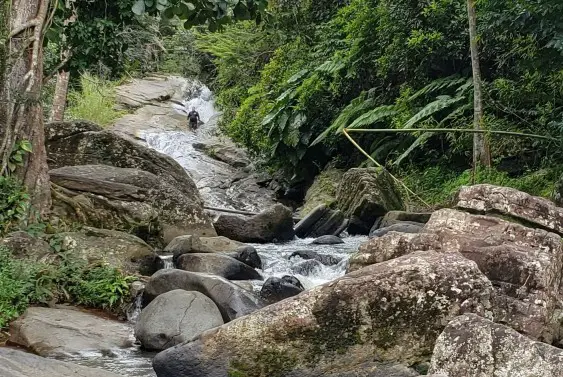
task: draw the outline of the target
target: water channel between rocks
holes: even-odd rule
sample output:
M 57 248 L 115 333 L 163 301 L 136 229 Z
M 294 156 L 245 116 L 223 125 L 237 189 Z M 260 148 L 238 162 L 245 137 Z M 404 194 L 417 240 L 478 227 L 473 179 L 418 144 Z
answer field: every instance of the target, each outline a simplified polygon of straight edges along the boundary
M 249 195 L 243 188 L 235 189 L 228 186 L 240 171 L 225 163 L 215 160 L 193 147 L 194 143 L 205 142 L 215 138 L 217 121 L 220 115 L 215 110 L 213 96 L 207 87 L 202 86 L 200 90 L 194 91 L 195 97 L 186 99 L 184 109 L 178 105 L 171 105 L 180 113 L 193 107 L 199 112 L 204 125 L 195 132 L 187 131 L 171 131 L 146 133 L 139 136 L 151 147 L 174 158 L 193 178 L 207 206 L 253 211 L 257 212 L 272 204 L 271 198 L 264 197 L 267 191 L 255 190 Z M 262 260 L 264 268 L 260 272 L 264 279 L 274 276 L 292 275 L 297 277 L 307 289 L 333 280 L 344 275 L 350 254 L 356 251 L 365 238 L 361 237 L 344 237 L 344 244 L 332 245 L 312 245 L 312 239 L 299 239 L 283 244 L 273 244 L 253 245 L 257 250 Z M 126 377 L 156 377 L 151 364 L 154 353 L 143 352 L 136 347 L 131 349 L 114 350 L 102 354 L 86 352 L 68 358 L 67 360 L 86 366 L 105 369 Z M 304 260 L 299 257 L 289 258 L 295 251 L 311 250 L 319 254 L 329 255 L 342 261 L 332 266 L 317 265 L 312 268 L 302 269 Z M 137 309 L 130 317 L 131 336 L 133 336 L 133 325 L 139 314 Z M 264 281 L 252 281 L 252 287 L 257 293 Z M 173 268 L 170 258 L 163 258 L 165 268 Z

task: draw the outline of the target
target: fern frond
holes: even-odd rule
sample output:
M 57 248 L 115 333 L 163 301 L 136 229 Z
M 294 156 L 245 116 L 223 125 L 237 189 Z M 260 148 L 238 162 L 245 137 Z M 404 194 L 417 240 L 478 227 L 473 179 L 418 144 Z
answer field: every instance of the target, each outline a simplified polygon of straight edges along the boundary
M 413 128 L 414 125 L 423 120 L 438 112 L 447 108 L 450 106 L 463 100 L 465 100 L 465 97 L 461 97 L 451 98 L 448 97 L 447 99 L 442 98 L 432 102 L 427 105 L 421 110 L 406 122 L 403 128 Z
M 421 89 L 414 94 L 409 98 L 409 101 L 412 101 L 416 99 L 421 96 L 452 87 L 466 83 L 467 78 L 454 75 L 448 77 L 435 80 L 425 87 Z

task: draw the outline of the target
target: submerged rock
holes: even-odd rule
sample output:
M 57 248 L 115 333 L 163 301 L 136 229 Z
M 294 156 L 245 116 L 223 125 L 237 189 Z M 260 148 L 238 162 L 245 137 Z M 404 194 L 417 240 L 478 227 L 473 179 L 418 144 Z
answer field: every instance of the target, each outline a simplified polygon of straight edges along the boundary
M 81 366 L 71 363 L 45 358 L 29 353 L 18 350 L 7 348 L 0 348 L 0 376 L 5 377 L 122 377 L 109 371 Z
M 31 307 L 19 318 L 11 324 L 9 341 L 13 343 L 27 348 L 39 355 L 51 357 L 66 356 L 70 354 L 77 354 L 84 351 L 105 351 L 117 348 L 124 348 L 131 347 L 132 343 L 128 326 L 119 322 L 101 318 L 95 315 L 83 312 L 77 309 L 56 309 L 37 307 Z
M 349 234 L 360 234 L 367 235 L 377 219 L 392 210 L 403 210 L 404 204 L 399 191 L 396 185 L 387 172 L 378 168 L 358 168 L 351 169 L 344 174 L 339 187 L 337 197 L 337 206 L 350 221 L 348 228 Z
M 327 266 L 331 266 L 336 265 L 342 260 L 338 258 L 331 255 L 318 253 L 311 250 L 303 250 L 294 252 L 290 255 L 290 259 L 297 256 L 303 259 L 308 260 L 312 260 L 310 259 L 316 260 L 323 264 Z
M 505 376 L 516 377 L 563 376 L 563 350 L 556 348 L 544 343 L 536 342 L 503 325 L 496 324 L 476 315 L 464 315 L 451 321 L 437 340 L 431 364 L 430 373 L 440 374 L 449 377 L 490 377 Z
M 212 274 L 231 280 L 262 280 L 261 275 L 253 268 L 244 263 L 237 260 L 229 256 L 220 254 L 188 253 L 179 257 L 177 261 L 177 268 L 188 271 Z
M 204 331 L 224 324 L 223 319 L 219 310 L 212 300 L 201 293 L 182 290 L 173 290 L 159 296 L 143 309 L 138 321 L 135 326 L 135 336 L 146 350 L 163 350 L 192 339 Z
M 295 232 L 297 236 L 301 238 L 318 237 L 329 235 L 337 236 L 345 230 L 347 222 L 343 213 L 338 210 L 333 210 L 324 205 L 320 205 L 314 209 L 295 226 Z
M 58 237 L 62 240 L 62 248 L 76 256 L 86 260 L 90 264 L 108 264 L 114 267 L 121 269 L 127 273 L 140 273 L 143 275 L 149 275 L 156 271 L 155 262 L 156 254 L 151 247 L 138 237 L 124 232 L 86 227 L 77 232 L 58 233 Z
M 165 244 L 180 235 L 189 234 L 208 236 L 216 235 L 210 220 L 204 212 L 196 187 L 190 196 L 184 193 L 186 188 L 179 189 L 161 178 L 151 173 L 137 169 L 129 169 L 103 165 L 81 165 L 54 169 L 49 172 L 54 188 L 53 192 L 54 212 L 60 217 L 98 228 L 126 230 L 136 229 L 140 232 L 145 232 L 147 237 L 153 235 Z
M 264 306 L 263 302 L 253 294 L 223 278 L 217 276 L 174 269 L 161 270 L 154 274 L 147 282 L 143 297 L 143 301 L 145 305 L 149 303 L 161 294 L 178 289 L 182 289 L 188 291 L 197 291 L 207 296 L 216 304 L 220 311 L 225 322 L 227 322 L 251 313 Z
M 315 273 L 321 269 L 322 269 L 323 264 L 316 260 L 312 259 L 311 260 L 307 260 L 300 262 L 296 264 L 291 267 L 292 272 L 298 274 L 305 276 L 309 276 Z
M 312 242 L 313 244 L 326 245 L 343 244 L 344 242 L 341 238 L 336 236 L 330 235 L 325 235 L 327 236 L 322 236 L 316 239 Z
M 247 316 L 205 333 L 191 342 L 171 348 L 157 355 L 153 364 L 158 377 L 224 376 L 228 373 L 261 377 L 277 375 L 292 376 L 341 376 L 367 363 L 374 363 L 381 368 L 393 363 L 400 364 L 406 367 L 430 360 L 435 341 L 449 321 L 464 312 L 486 313 L 493 291 L 490 283 L 473 262 L 453 253 L 422 252 L 368 267 L 332 282 L 269 306 Z
M 563 235 L 563 208 L 557 206 L 552 202 L 546 199 L 530 195 L 512 188 L 483 184 L 467 187 L 462 187 L 458 193 L 455 203 L 457 208 L 465 210 L 475 211 L 481 213 L 498 213 L 545 229 Z
M 274 303 L 299 294 L 304 291 L 304 288 L 297 278 L 290 276 L 283 276 L 282 278 L 274 277 L 267 279 L 260 292 L 260 296 L 269 304 Z
M 232 215 L 220 215 L 214 225 L 217 232 L 220 236 L 224 236 L 230 239 L 242 242 L 255 243 L 281 242 L 292 240 L 294 236 L 292 212 L 285 206 L 278 204 L 263 212 L 257 215 L 248 218 Z

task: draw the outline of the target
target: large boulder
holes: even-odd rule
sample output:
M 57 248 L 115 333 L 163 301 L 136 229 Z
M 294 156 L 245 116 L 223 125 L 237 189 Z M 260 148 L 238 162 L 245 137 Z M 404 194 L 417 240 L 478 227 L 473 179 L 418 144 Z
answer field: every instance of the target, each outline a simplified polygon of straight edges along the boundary
M 250 161 L 244 151 L 233 145 L 229 145 L 225 143 L 215 142 L 208 142 L 206 143 L 194 143 L 192 148 L 203 152 L 212 158 L 223 162 L 236 168 L 243 168 L 250 165 Z
M 177 268 L 187 271 L 205 273 L 219 276 L 231 280 L 262 280 L 261 275 L 253 268 L 244 263 L 237 260 L 229 256 L 220 254 L 192 253 L 188 253 L 179 257 L 176 263 Z
M 390 232 L 409 233 L 419 233 L 423 229 L 424 225 L 423 223 L 409 222 L 398 222 L 389 226 L 370 230 L 369 237 L 372 238 L 381 237 Z
M 455 202 L 457 208 L 482 213 L 496 213 L 516 219 L 545 229 L 563 235 L 563 208 L 557 206 L 552 202 L 546 199 L 530 195 L 512 188 L 483 184 L 474 186 L 462 187 L 458 193 Z
M 75 121 L 73 122 L 51 123 L 45 125 L 46 143 L 50 169 L 55 169 L 66 166 L 85 165 L 107 165 L 122 168 L 130 168 L 137 169 L 151 173 L 178 190 L 194 203 L 201 206 L 203 202 L 194 182 L 182 167 L 172 158 L 146 146 L 120 133 L 105 130 L 94 124 L 83 121 Z
M 303 215 L 308 215 L 319 206 L 322 205 L 329 207 L 336 201 L 336 196 L 344 171 L 336 168 L 329 167 L 324 170 L 318 175 L 315 178 L 314 182 L 306 192 L 304 204 L 300 212 Z
M 144 291 L 143 300 L 145 304 L 149 303 L 161 294 L 178 289 L 182 289 L 188 291 L 196 291 L 202 293 L 213 300 L 219 309 L 225 322 L 227 322 L 251 313 L 264 306 L 263 302 L 253 294 L 223 278 L 217 276 L 174 269 L 170 269 L 159 271 L 152 276 L 147 283 Z
M 435 373 L 448 377 L 498 377 L 503 376 L 518 377 L 563 376 L 563 350 L 556 348 L 544 343 L 536 342 L 503 325 L 496 324 L 478 316 L 472 315 L 463 315 L 450 322 L 438 339 L 434 351 L 431 364 L 430 373 Z
M 562 207 L 563 207 L 563 175 L 562 175 L 559 181 L 556 185 L 554 192 L 554 200 L 556 204 Z
M 69 232 L 56 234 L 60 240 L 62 249 L 71 253 L 76 256 L 85 260 L 90 264 L 109 264 L 110 266 L 118 268 L 130 274 L 139 273 L 143 275 L 151 275 L 154 271 L 156 254 L 151 247 L 138 237 L 124 232 L 86 227 L 77 232 Z
M 235 251 L 240 248 L 245 246 L 243 243 L 231 240 L 225 237 L 217 236 L 219 237 L 201 237 L 200 240 L 202 244 L 214 252 L 231 252 Z
M 243 217 L 232 215 L 220 215 L 214 224 L 216 230 L 218 235 L 223 236 L 236 241 L 251 243 L 257 243 L 280 242 L 292 240 L 295 236 L 293 219 L 291 210 L 280 204 L 278 204 L 257 215 L 250 217 Z
M 122 377 L 111 372 L 104 370 L 86 367 L 66 362 L 46 358 L 18 350 L 7 348 L 0 348 L 0 376 L 5 377 Z
M 41 356 L 52 357 L 62 357 L 79 353 L 85 351 L 107 351 L 115 349 L 132 347 L 132 342 L 130 335 L 130 331 L 127 325 L 91 314 L 83 312 L 77 309 L 56 309 L 37 307 L 27 308 L 23 315 L 11 324 L 9 341 L 14 344 L 22 346 Z
M 179 257 L 185 254 L 190 253 L 212 253 L 213 251 L 201 241 L 200 237 L 193 235 L 181 235 L 183 236 L 178 236 L 168 243 L 163 252 L 173 255 L 173 263 L 176 264 Z
M 254 247 L 250 246 L 243 246 L 231 253 L 226 253 L 226 254 L 239 261 L 253 268 L 259 269 L 263 268 L 262 260 L 257 251 Z
M 19 259 L 30 259 L 41 262 L 49 262 L 56 259 L 56 255 L 51 248 L 48 242 L 38 237 L 33 236 L 26 232 L 22 231 L 17 231 L 7 234 L 4 238 L 0 240 L 0 246 L 4 246 L 12 252 L 12 256 Z
M 453 253 L 422 252 L 369 267 L 270 306 L 218 328 L 204 333 L 192 342 L 171 348 L 157 355 L 152 364 L 159 377 L 179 377 L 245 375 L 258 377 L 275 376 L 337 376 L 371 362 L 381 368 L 394 363 L 410 366 L 429 361 L 435 341 L 450 320 L 465 312 L 476 312 L 484 315 L 490 304 L 492 288 L 490 283 L 473 262 Z
M 348 232 L 352 234 L 362 234 L 367 235 L 377 219 L 392 210 L 404 210 L 404 204 L 400 192 L 395 183 L 388 173 L 384 170 L 379 168 L 355 168 L 346 172 L 343 177 L 337 193 L 337 206 L 350 221 L 348 228 Z
M 212 300 L 201 293 L 182 290 L 173 290 L 159 296 L 143 309 L 135 327 L 135 336 L 146 350 L 163 350 L 192 339 L 204 331 L 224 324 L 223 319 L 219 310 Z
M 381 221 L 376 222 L 378 228 L 382 228 L 387 227 L 393 225 L 397 223 L 409 222 L 420 223 L 424 224 L 428 222 L 432 214 L 433 213 L 423 213 L 400 211 L 390 211 L 381 218 Z
M 260 291 L 260 295 L 267 303 L 271 304 L 299 294 L 304 291 L 304 288 L 297 278 L 290 276 L 283 276 L 282 278 L 272 277 L 266 280 Z
M 149 172 L 137 169 L 121 168 L 105 165 L 82 165 L 80 166 L 69 166 L 51 170 L 50 175 L 54 188 L 53 192 L 54 212 L 61 217 L 94 227 L 119 230 L 136 229 L 144 239 L 156 238 L 159 244 L 166 244 L 179 235 L 190 234 L 205 236 L 216 236 L 210 219 L 204 212 L 196 189 L 192 192 L 192 196 L 185 194 L 186 187 L 180 187 L 177 181 L 173 187 L 163 179 Z
M 476 215 L 449 209 L 444 209 L 434 213 L 420 234 L 408 234 L 392 232 L 380 238 L 372 239 L 360 247 L 359 252 L 351 257 L 350 270 L 356 270 L 372 263 L 377 263 L 421 250 L 434 250 L 446 253 L 460 253 L 466 258 L 474 261 L 495 287 L 495 294 L 492 301 L 495 320 L 506 324 L 530 337 L 551 343 L 559 338 L 559 327 L 558 314 L 561 309 L 561 292 L 563 276 L 563 248 L 560 235 L 540 229 L 534 229 L 496 217 Z
M 337 236 L 345 230 L 348 224 L 348 221 L 340 210 L 334 210 L 329 208 L 324 204 L 315 208 L 295 225 L 295 232 L 298 237 L 303 238 L 315 238 L 327 235 Z

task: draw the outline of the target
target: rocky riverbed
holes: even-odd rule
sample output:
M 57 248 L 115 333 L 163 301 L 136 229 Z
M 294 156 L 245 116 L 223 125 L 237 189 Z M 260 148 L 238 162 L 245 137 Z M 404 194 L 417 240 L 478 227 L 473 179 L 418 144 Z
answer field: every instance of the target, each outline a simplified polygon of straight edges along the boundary
M 409 213 L 394 182 L 381 169 L 353 169 L 342 174 L 334 197 L 314 205 L 296 225 L 291 210 L 275 202 L 271 181 L 256 174 L 246 155 L 218 133 L 212 93 L 202 84 L 175 77 L 158 77 L 135 81 L 119 88 L 119 102 L 131 112 L 108 131 L 85 121 L 46 125 L 55 215 L 83 224 L 80 229 L 60 235 L 63 246 L 91 263 L 107 262 L 139 277 L 132 285 L 129 321 L 117 321 L 69 306 L 33 307 L 10 325 L 10 342 L 32 352 L 0 347 L 0 376 L 163 377 L 390 377 L 429 375 L 436 377 L 520 377 L 563 376 L 563 245 L 563 209 L 550 201 L 507 188 L 484 185 L 461 188 L 450 208 L 426 213 Z M 53 257 L 45 240 L 18 231 L 1 241 L 22 257 L 44 260 Z M 205 123 L 197 132 L 186 131 L 184 109 L 195 106 Z M 208 211 L 206 207 L 256 211 L 259 215 L 243 216 Z

